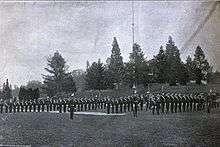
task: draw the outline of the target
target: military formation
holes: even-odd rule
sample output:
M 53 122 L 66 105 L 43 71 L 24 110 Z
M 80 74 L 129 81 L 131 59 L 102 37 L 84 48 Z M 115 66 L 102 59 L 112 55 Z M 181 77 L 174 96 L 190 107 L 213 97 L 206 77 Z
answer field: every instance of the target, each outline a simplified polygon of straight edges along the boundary
M 74 112 L 79 111 L 83 111 L 98 110 L 103 109 L 107 114 L 114 113 L 123 113 L 132 112 L 134 117 L 137 117 L 138 111 L 152 111 L 152 115 L 157 114 L 157 115 L 166 113 L 189 112 L 196 111 L 205 110 L 210 113 L 211 108 L 215 108 L 219 107 L 220 103 L 216 101 L 219 97 L 218 93 L 208 92 L 210 93 L 179 94 L 177 93 L 153 93 L 155 94 L 148 93 L 139 95 L 135 94 L 131 96 L 115 98 L 110 98 L 108 97 L 102 98 L 95 96 L 94 98 L 86 99 L 79 99 L 74 97 L 63 99 L 53 98 L 23 101 L 0 103 L 0 113 L 8 113 L 31 112 L 45 112 L 58 111 L 59 113 L 63 113 L 70 112 L 70 118 L 73 119 Z

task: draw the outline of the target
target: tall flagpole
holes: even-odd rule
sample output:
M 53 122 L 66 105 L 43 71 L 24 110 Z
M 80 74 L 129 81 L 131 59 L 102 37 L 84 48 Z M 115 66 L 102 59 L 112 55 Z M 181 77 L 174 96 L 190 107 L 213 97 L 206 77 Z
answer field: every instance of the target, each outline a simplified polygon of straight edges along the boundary
M 132 0 L 132 48 L 134 44 L 134 0 Z
M 134 29 L 134 24 L 135 26 L 134 21 L 134 0 L 132 0 L 132 51 L 133 49 L 135 40 L 134 39 L 134 32 L 135 34 Z M 134 81 L 132 89 L 133 87 L 133 94 L 136 94 L 137 93 L 136 86 L 137 86 L 136 83 L 135 70 L 136 66 L 135 68 L 135 64 L 133 67 L 134 77 Z

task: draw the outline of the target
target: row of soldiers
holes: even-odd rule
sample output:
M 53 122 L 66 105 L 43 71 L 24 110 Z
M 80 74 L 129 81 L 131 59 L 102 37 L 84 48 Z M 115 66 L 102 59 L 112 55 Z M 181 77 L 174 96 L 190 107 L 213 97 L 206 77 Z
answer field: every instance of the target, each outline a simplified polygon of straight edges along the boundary
M 13 102 L 5 103 L 0 103 L 0 113 L 3 113 L 3 110 L 5 113 L 20 112 L 42 112 L 59 111 L 60 113 L 70 111 L 71 117 L 75 111 L 84 111 L 102 109 L 106 109 L 108 114 L 111 113 L 125 113 L 128 111 L 133 111 L 135 117 L 137 117 L 137 111 L 142 110 L 151 110 L 154 115 L 156 110 L 157 114 L 163 113 L 167 113 L 171 112 L 172 113 L 190 111 L 196 111 L 204 109 L 206 105 L 207 108 L 215 107 L 219 107 L 219 103 L 215 103 L 210 100 L 216 99 L 217 95 L 212 94 L 208 93 L 207 94 L 203 93 L 191 94 L 173 94 L 171 93 L 153 94 L 148 93 L 144 95 L 134 95 L 130 96 L 111 99 L 107 97 L 105 98 L 99 98 L 97 97 L 89 99 L 75 99 L 71 98 L 67 99 L 46 99 L 23 101 L 17 102 L 11 103 Z
M 71 108 L 69 107 L 74 107 L 75 111 L 85 111 L 90 110 L 105 109 L 107 104 L 107 102 L 106 104 L 107 98 L 99 99 L 96 97 L 97 98 L 87 99 L 49 99 L 31 100 L 27 101 L 9 102 L 1 102 L 0 105 L 0 113 L 6 112 L 4 113 L 21 112 L 42 112 L 59 111 L 60 113 L 64 112 L 64 113 L 68 111 Z

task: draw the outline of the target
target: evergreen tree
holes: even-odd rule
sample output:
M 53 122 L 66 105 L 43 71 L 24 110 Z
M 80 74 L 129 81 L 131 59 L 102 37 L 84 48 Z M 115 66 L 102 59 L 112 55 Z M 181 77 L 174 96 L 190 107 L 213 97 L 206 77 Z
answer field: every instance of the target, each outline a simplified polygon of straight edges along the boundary
M 34 99 L 38 99 L 40 97 L 40 93 L 39 88 L 37 88 L 33 90 L 32 95 L 33 100 Z
M 72 75 L 68 75 L 68 77 L 67 75 L 63 81 L 62 86 L 63 84 L 63 91 L 67 93 L 72 93 L 76 92 L 76 88 L 75 81 Z
M 107 77 L 106 74 L 105 68 L 103 64 L 99 58 L 98 62 L 93 62 L 91 66 L 87 69 L 85 77 L 86 84 L 86 88 L 89 89 L 98 90 L 102 90 L 107 88 L 106 81 L 105 77 Z
M 67 91 L 67 90 L 66 89 L 67 83 L 65 82 L 68 77 L 69 79 L 70 73 L 67 72 L 68 67 L 66 64 L 66 62 L 59 52 L 58 51 L 54 53 L 53 57 L 48 58 L 47 60 L 48 64 L 47 64 L 48 66 L 49 67 L 44 69 L 48 72 L 49 72 L 49 75 L 43 75 L 44 81 L 44 87 L 47 92 L 48 96 L 53 96 L 57 94 L 57 93 L 61 93 Z M 68 91 L 73 91 L 76 89 L 75 86 L 73 87 L 68 87 L 70 88 Z M 72 85 L 72 83 L 74 81 L 70 81 Z
M 122 79 L 124 72 L 123 58 L 122 58 L 119 46 L 117 42 L 116 38 L 115 36 L 112 44 L 111 57 L 107 60 L 109 61 L 108 66 L 108 76 L 110 83 L 108 84 L 112 85 L 115 84 L 119 85 L 122 81 Z
M 208 80 L 207 78 L 208 74 L 212 72 L 211 69 L 211 68 L 208 62 L 205 57 L 205 55 L 203 51 L 200 46 L 197 46 L 197 47 L 195 51 L 194 58 L 195 70 L 194 75 L 195 73 L 195 79 L 197 84 L 201 84 L 201 81 L 204 80 Z
M 185 63 L 186 67 L 189 77 L 190 78 L 187 80 L 191 81 L 189 80 L 194 80 L 195 76 L 194 74 L 195 72 L 195 65 L 191 57 L 189 55 L 186 60 L 186 65 Z
M 133 50 L 131 54 L 130 52 L 130 60 L 127 64 L 126 62 L 126 67 L 125 82 L 127 82 L 131 87 L 133 83 L 136 83 L 137 85 L 142 84 L 147 85 L 149 81 L 149 75 L 148 77 L 149 72 L 149 68 L 146 59 L 144 58 L 144 54 L 142 50 L 138 44 L 136 42 L 133 46 Z
M 166 76 L 167 76 L 165 71 L 166 71 L 167 66 L 166 59 L 165 51 L 164 51 L 162 46 L 161 45 L 159 52 L 154 58 L 155 73 L 156 77 L 156 81 L 159 83 L 165 83 L 166 81 Z
M 166 72 L 167 77 L 166 81 L 171 85 L 176 85 L 179 81 L 180 83 L 181 74 L 179 73 L 183 72 L 181 70 L 181 60 L 179 51 L 177 47 L 173 41 L 171 36 L 169 36 L 169 39 L 167 44 L 166 45 L 166 53 L 165 51 L 166 59 L 166 63 L 167 67 L 165 72 Z
M 179 76 L 179 83 L 182 85 L 187 85 L 187 84 L 190 80 L 190 75 L 187 68 L 186 63 L 185 65 L 182 61 L 179 68 L 182 69 L 178 71 L 180 71 Z
M 6 79 L 6 83 L 3 84 L 3 92 L 2 90 L 4 100 L 9 101 L 11 98 L 12 100 L 12 90 L 10 88 L 9 84 L 8 79 Z
M 24 90 L 25 90 L 23 86 L 20 86 L 19 95 L 18 93 L 19 100 L 24 100 L 25 95 L 24 94 Z

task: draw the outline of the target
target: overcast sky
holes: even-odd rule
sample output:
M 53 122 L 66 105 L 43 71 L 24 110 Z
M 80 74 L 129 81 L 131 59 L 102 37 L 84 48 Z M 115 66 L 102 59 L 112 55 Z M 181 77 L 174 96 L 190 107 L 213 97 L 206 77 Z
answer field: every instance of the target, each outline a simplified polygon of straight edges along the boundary
M 128 56 L 132 49 L 132 37 L 131 30 L 132 6 L 131 2 L 108 1 L 108 2 L 32 2 L 25 3 L 5 2 L 0 2 L 0 62 L 0 84 L 2 84 L 7 77 L 13 86 L 15 84 L 19 85 L 24 84 L 30 80 L 42 80 L 41 74 L 45 74 L 44 67 L 46 67 L 46 58 L 57 50 L 61 53 L 66 60 L 70 70 L 77 69 L 85 69 L 87 59 L 90 63 L 101 58 L 104 63 L 109 55 L 110 56 L 113 38 L 116 37 L 120 47 L 124 61 L 128 61 Z M 181 49 L 186 42 L 208 15 L 214 4 L 213 2 L 144 2 L 139 1 L 134 3 L 135 9 L 135 41 L 140 45 L 149 60 L 158 52 L 160 45 L 165 45 L 170 34 L 172 36 L 176 44 L 181 50 L 183 59 L 187 55 L 192 54 L 198 44 L 203 48 L 211 63 L 218 69 L 220 69 L 220 54 L 220 9 L 218 5 L 207 22 L 193 39 L 186 48 Z

